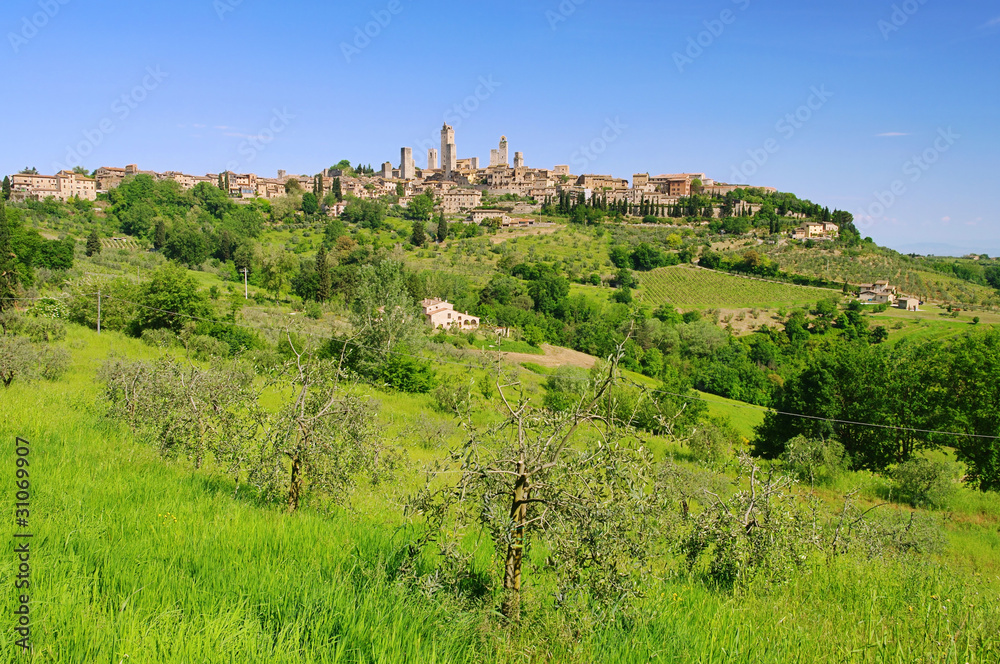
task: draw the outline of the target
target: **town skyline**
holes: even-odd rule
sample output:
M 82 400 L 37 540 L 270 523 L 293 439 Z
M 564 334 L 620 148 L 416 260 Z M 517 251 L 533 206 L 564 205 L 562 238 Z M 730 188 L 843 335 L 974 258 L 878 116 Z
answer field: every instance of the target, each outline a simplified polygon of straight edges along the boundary
M 804 7 L 784 2 L 763 6 L 743 0 L 703 8 L 674 3 L 515 2 L 466 14 L 442 8 L 416 11 L 404 2 L 380 2 L 343 8 L 313 7 L 310 22 L 288 20 L 251 3 L 181 1 L 149 12 L 117 1 L 98 17 L 67 2 L 37 21 L 41 5 L 17 0 L 0 9 L 7 47 L 1 51 L 10 95 L 23 99 L 26 112 L 0 152 L 0 170 L 10 173 L 29 165 L 50 173 L 83 143 L 87 168 L 138 163 L 147 169 L 215 173 L 235 161 L 234 172 L 320 171 L 343 157 L 366 163 L 397 162 L 400 145 L 411 145 L 419 166 L 445 121 L 461 134 L 460 156 L 478 155 L 484 163 L 502 133 L 533 167 L 569 164 L 574 173 L 632 174 L 700 170 L 722 180 L 770 186 L 853 212 L 875 241 L 902 250 L 925 242 L 996 253 L 1000 245 L 990 174 L 1000 137 L 986 110 L 996 107 L 998 94 L 990 64 L 997 61 L 1000 18 L 990 3 L 969 1 L 946 7 L 928 3 L 840 3 L 836 8 Z M 113 40 L 130 57 L 75 68 L 62 86 L 39 86 L 29 71 L 58 70 L 83 52 L 97 52 Z M 204 67 L 205 62 L 225 62 L 241 52 L 254 76 L 231 76 L 226 67 Z M 589 149 L 611 121 L 623 129 L 600 153 Z M 492 26 L 503 26 L 503 58 L 481 47 L 500 35 Z M 265 144 L 252 140 L 267 130 L 276 137 Z

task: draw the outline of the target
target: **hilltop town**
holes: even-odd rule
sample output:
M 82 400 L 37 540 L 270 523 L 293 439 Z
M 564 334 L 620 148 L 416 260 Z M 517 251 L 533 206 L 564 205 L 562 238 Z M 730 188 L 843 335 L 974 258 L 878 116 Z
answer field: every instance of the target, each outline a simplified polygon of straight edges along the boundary
M 574 200 L 590 201 L 597 196 L 604 205 L 625 205 L 628 212 L 638 216 L 658 212 L 664 213 L 687 197 L 697 194 L 718 198 L 750 185 L 729 184 L 715 181 L 704 173 L 633 174 L 631 184 L 626 178 L 597 174 L 571 174 L 569 165 L 557 165 L 550 169 L 527 167 L 523 151 L 514 152 L 512 161 L 506 136 L 501 137 L 498 148 L 491 150 L 489 165 L 483 168 L 478 157 L 459 158 L 454 127 L 445 124 L 441 131 L 441 148 L 427 150 L 425 169 L 415 165 L 412 147 L 401 147 L 399 167 L 387 161 L 377 170 L 332 167 L 314 175 L 292 174 L 280 169 L 273 178 L 251 173 L 224 172 L 193 175 L 175 171 L 158 172 L 142 170 L 134 164 L 123 167 L 100 167 L 91 174 L 65 170 L 50 176 L 24 172 L 9 176 L 13 201 L 75 198 L 94 201 L 98 194 L 116 188 L 126 177 L 144 174 L 158 180 L 173 180 L 188 190 L 203 182 L 219 186 L 235 200 L 278 199 L 294 188 L 314 193 L 321 200 L 336 190 L 340 198 L 377 199 L 383 196 L 396 196 L 400 205 L 405 208 L 413 198 L 429 191 L 433 193 L 443 213 L 450 216 L 482 207 L 483 197 L 511 197 L 524 203 L 516 211 L 522 213 L 537 212 L 544 202 L 568 195 Z M 829 233 L 821 229 L 816 232 L 806 230 L 807 237 L 820 237 Z M 331 214 L 338 215 L 344 207 L 330 206 Z M 755 187 L 761 191 L 773 193 L 778 190 L 770 187 Z M 753 215 L 760 206 L 748 206 L 746 211 Z M 722 208 L 715 208 L 715 216 L 722 216 Z

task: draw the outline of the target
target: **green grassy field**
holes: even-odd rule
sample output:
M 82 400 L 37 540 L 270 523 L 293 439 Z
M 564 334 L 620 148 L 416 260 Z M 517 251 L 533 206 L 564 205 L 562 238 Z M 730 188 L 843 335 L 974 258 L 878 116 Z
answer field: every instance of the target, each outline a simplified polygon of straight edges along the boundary
M 924 305 L 919 312 L 910 312 L 894 308 L 871 316 L 872 325 L 881 325 L 887 328 L 893 341 L 905 339 L 917 340 L 946 339 L 968 332 L 974 324 L 974 318 L 980 318 L 979 325 L 1000 325 L 1000 315 L 990 312 L 962 311 L 956 316 L 952 316 L 943 308 L 936 305 Z
M 543 578 L 527 577 L 523 623 L 509 627 L 496 617 L 494 603 L 422 593 L 404 584 L 395 571 L 411 531 L 397 508 L 398 487 L 359 488 L 349 509 L 288 515 L 281 506 L 234 494 L 232 485 L 209 467 L 197 472 L 184 463 L 164 461 L 100 412 L 93 372 L 109 354 L 151 358 L 154 352 L 134 340 L 72 327 L 64 345 L 73 355 L 72 371 L 58 383 L 17 384 L 0 393 L 1 465 L 13 472 L 15 434 L 31 441 L 32 618 L 34 655 L 17 660 L 9 610 L 0 651 L 2 661 L 69 662 L 241 662 L 675 662 L 679 663 L 902 662 L 993 663 L 1000 659 L 1000 574 L 999 507 L 962 488 L 947 529 L 952 543 L 944 556 L 915 563 L 848 557 L 828 566 L 819 562 L 783 585 L 736 594 L 707 585 L 668 565 L 648 585 L 633 612 L 607 614 L 601 620 L 573 619 L 554 608 Z M 383 414 L 418 475 L 419 460 L 442 453 L 420 445 L 406 420 L 427 411 L 428 397 L 383 395 Z M 14 556 L 0 558 L 0 577 L 8 607 L 14 607 Z M 842 478 L 842 484 L 873 485 L 861 475 Z M 11 542 L 11 521 L 5 520 L 3 536 Z M 405 473 L 400 479 L 404 489 L 413 479 Z
M 699 392 L 699 396 L 707 403 L 710 416 L 726 419 L 746 440 L 752 440 L 755 435 L 755 429 L 764 421 L 765 410 L 761 408 L 708 393 Z
M 676 266 L 656 269 L 646 273 L 639 273 L 640 288 L 635 291 L 636 298 L 644 304 L 652 306 L 668 303 L 682 309 L 731 308 L 772 308 L 813 305 L 820 299 L 841 295 L 837 291 L 770 282 L 685 266 Z

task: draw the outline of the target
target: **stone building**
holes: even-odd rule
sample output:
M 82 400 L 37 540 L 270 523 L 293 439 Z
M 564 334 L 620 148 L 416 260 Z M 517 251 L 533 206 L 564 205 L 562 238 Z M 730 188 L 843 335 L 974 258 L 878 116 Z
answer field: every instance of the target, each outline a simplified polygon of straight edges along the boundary
M 412 148 L 404 147 L 401 151 L 400 179 L 407 180 L 415 179 L 415 166 L 412 153 Z
M 428 149 L 427 164 L 428 162 L 427 169 L 432 171 L 438 169 L 438 150 L 434 148 Z
M 453 305 L 446 301 L 434 298 L 422 300 L 421 305 L 425 321 L 435 329 L 448 329 L 455 328 L 469 330 L 478 328 L 480 324 L 480 318 L 472 316 L 466 313 L 456 312 Z
M 441 160 L 442 158 L 441 168 L 444 170 L 446 179 L 450 179 L 452 174 L 457 168 L 457 147 L 455 141 L 455 129 L 449 125 L 444 123 L 441 134 Z
M 139 174 L 139 170 L 136 164 L 128 165 L 124 168 L 110 167 L 102 167 L 97 169 L 94 173 L 98 191 L 105 192 L 120 185 L 126 176 Z
M 62 201 L 66 201 L 74 197 L 84 200 L 95 201 L 97 196 L 97 183 L 95 179 L 70 171 L 63 170 L 53 176 L 39 175 L 17 174 L 10 176 L 11 184 L 11 198 L 16 201 L 31 200 L 41 201 L 51 197 Z
M 466 210 L 471 210 L 480 206 L 482 201 L 482 191 L 476 189 L 464 188 L 453 188 L 444 192 L 441 197 L 442 205 L 442 210 L 444 214 L 457 214 Z

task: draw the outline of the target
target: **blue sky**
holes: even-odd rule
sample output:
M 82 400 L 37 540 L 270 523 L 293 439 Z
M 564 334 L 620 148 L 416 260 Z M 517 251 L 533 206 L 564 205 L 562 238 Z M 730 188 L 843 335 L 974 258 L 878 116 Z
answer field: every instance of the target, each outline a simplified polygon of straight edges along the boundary
M 399 162 L 399 147 L 412 146 L 419 166 L 446 118 L 456 127 L 459 156 L 486 160 L 502 133 L 533 167 L 570 164 L 574 173 L 704 172 L 718 180 L 767 185 L 855 213 L 864 233 L 893 248 L 931 252 L 950 247 L 1000 254 L 1000 199 L 997 194 L 1000 92 L 1000 6 L 993 0 L 845 0 L 806 3 L 787 0 L 716 0 L 704 3 L 631 0 L 425 2 L 378 0 L 350 4 L 294 0 L 177 0 L 166 2 L 55 0 L 5 0 L 0 10 L 6 118 L 0 150 L 0 170 L 8 174 L 30 164 L 45 173 L 79 161 L 88 168 L 137 162 L 141 168 L 202 174 L 228 168 L 273 176 L 278 169 L 312 174 L 344 158 L 363 163 Z

